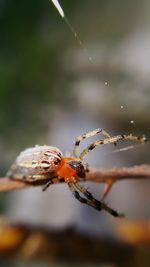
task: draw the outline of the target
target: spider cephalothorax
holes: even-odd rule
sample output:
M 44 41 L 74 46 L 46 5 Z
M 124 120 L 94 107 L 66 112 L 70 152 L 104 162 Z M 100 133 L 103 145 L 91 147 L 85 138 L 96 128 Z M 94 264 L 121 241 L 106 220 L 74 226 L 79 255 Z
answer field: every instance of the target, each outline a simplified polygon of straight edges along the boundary
M 98 145 L 109 144 L 114 144 L 116 145 L 118 141 L 124 140 L 145 142 L 147 138 L 134 136 L 132 134 L 128 135 L 123 135 L 111 136 L 105 131 L 99 128 L 98 129 L 88 132 L 80 136 L 76 139 L 72 157 L 63 157 L 62 152 L 58 148 L 50 146 L 36 146 L 32 148 L 26 149 L 25 151 L 21 152 L 7 174 L 11 179 L 17 179 L 25 181 L 29 183 L 35 182 L 39 184 L 44 180 L 45 184 L 43 191 L 45 191 L 51 184 L 60 182 L 65 181 L 74 195 L 79 201 L 92 207 L 98 210 L 104 209 L 112 215 L 116 217 L 122 216 L 121 214 L 107 206 L 105 203 L 94 198 L 92 194 L 84 187 L 79 184 L 80 178 L 84 179 L 86 175 L 87 169 L 86 165 L 83 161 L 85 156 Z M 79 146 L 81 141 L 88 138 L 96 135 L 100 133 L 104 135 L 104 139 L 101 139 L 92 143 L 79 154 Z M 110 189 L 111 185 L 110 182 L 106 188 L 103 196 L 106 196 Z
M 64 158 L 64 166 L 62 166 L 60 173 L 62 172 L 62 168 L 64 167 L 66 171 L 67 170 L 66 176 L 70 176 L 71 178 L 71 176 L 84 178 L 85 176 L 85 171 L 86 171 L 83 163 L 80 159 L 72 158 Z
M 85 171 L 84 166 L 81 160 L 77 160 L 73 159 L 73 160 L 68 161 L 68 165 L 73 169 L 76 171 L 78 177 L 85 177 Z

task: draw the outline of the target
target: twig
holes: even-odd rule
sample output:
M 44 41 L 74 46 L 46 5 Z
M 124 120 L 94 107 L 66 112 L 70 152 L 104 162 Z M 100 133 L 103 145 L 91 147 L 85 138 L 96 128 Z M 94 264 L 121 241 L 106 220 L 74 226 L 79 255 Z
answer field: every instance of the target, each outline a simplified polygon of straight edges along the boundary
M 137 166 L 127 167 L 116 168 L 106 169 L 100 168 L 98 169 L 90 168 L 86 175 L 85 181 L 95 182 L 100 183 L 108 183 L 111 179 L 112 183 L 113 183 L 119 180 L 126 179 L 145 179 L 150 178 L 150 165 L 141 165 Z M 19 181 L 11 179 L 7 177 L 4 177 L 0 178 L 0 192 L 4 192 L 23 188 L 40 185 L 40 184 L 28 184 L 23 181 Z M 41 181 L 40 186 L 45 184 L 45 181 Z
M 109 179 L 113 181 L 111 182 L 115 182 L 119 180 L 126 179 L 143 179 L 150 178 L 150 165 L 138 165 L 140 166 L 124 167 L 107 169 L 103 169 L 101 168 L 97 169 L 91 168 L 89 172 L 88 174 L 87 172 L 86 179 L 87 181 L 103 183 L 107 183 Z
M 4 177 L 0 178 L 0 192 L 4 192 L 14 190 L 23 188 L 31 186 L 31 185 L 28 184 L 21 181 L 11 179 L 7 177 Z

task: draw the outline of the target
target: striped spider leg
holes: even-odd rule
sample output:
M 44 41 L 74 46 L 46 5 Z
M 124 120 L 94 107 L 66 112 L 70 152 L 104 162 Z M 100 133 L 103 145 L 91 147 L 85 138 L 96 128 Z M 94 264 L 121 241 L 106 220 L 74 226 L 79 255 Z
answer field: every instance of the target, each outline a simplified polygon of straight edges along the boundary
M 70 182 L 69 181 L 68 185 L 73 194 L 75 198 L 81 202 L 81 203 L 86 204 L 90 206 L 99 211 L 104 210 L 111 214 L 112 216 L 117 217 L 123 217 L 124 215 L 111 208 L 103 202 L 99 201 L 93 197 L 93 196 L 86 188 L 82 186 L 77 182 L 74 183 Z M 82 193 L 84 197 L 83 197 L 79 194 Z
M 81 141 L 94 136 L 101 133 L 105 136 L 105 139 L 96 141 L 92 143 L 80 153 L 79 157 L 81 160 L 92 150 L 98 145 L 107 144 L 115 144 L 119 141 L 123 140 L 132 141 L 138 141 L 143 143 L 147 141 L 146 137 L 142 136 L 135 136 L 131 134 L 127 135 L 121 134 L 123 135 L 112 136 L 106 132 L 106 131 L 101 128 L 99 128 L 94 130 L 83 134 L 83 135 L 78 136 L 75 142 L 73 153 L 75 157 L 78 157 L 79 151 L 79 146 Z
M 79 157 L 83 162 L 84 157 L 92 150 L 97 146 L 99 145 L 108 144 L 114 144 L 116 145 L 118 141 L 125 141 L 123 140 L 132 141 L 138 141 L 142 143 L 146 142 L 148 140 L 143 136 L 135 136 L 131 134 L 129 135 L 123 135 L 111 136 L 104 130 L 100 128 L 99 128 L 92 131 L 86 133 L 76 138 L 74 149 L 73 151 L 75 156 L 78 156 L 79 150 L 79 146 L 81 141 L 93 136 L 97 135 L 97 134 L 101 133 L 106 137 L 102 140 L 99 140 L 94 142 L 89 145 L 80 153 Z M 105 185 L 102 197 L 102 200 L 106 197 L 112 186 L 113 183 L 110 178 L 107 183 Z
M 79 153 L 79 146 L 81 141 L 93 136 L 98 135 L 96 134 L 101 134 L 101 133 L 107 138 L 111 138 L 111 136 L 104 130 L 100 128 L 99 128 L 97 129 L 96 129 L 92 131 L 90 131 L 82 135 L 78 136 L 75 142 L 74 149 L 73 148 L 73 153 L 75 157 L 78 157 Z

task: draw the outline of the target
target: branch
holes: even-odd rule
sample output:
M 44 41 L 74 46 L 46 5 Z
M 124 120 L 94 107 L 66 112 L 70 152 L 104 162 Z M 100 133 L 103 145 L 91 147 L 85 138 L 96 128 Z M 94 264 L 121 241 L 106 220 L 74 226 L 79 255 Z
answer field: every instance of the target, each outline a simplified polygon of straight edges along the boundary
M 89 172 L 86 176 L 86 181 L 96 182 L 103 183 L 108 183 L 109 180 L 112 180 L 113 183 L 119 180 L 126 179 L 143 179 L 150 178 L 150 165 L 138 165 L 140 166 L 125 167 L 106 169 L 101 168 L 97 169 L 91 168 Z
M 120 180 L 125 179 L 149 179 L 150 177 L 150 165 L 141 165 L 137 166 L 128 167 L 114 168 L 106 169 L 100 168 L 98 169 L 90 168 L 88 173 L 86 175 L 85 181 L 95 182 L 100 183 L 109 183 L 110 181 L 113 183 Z M 11 179 L 7 177 L 2 177 L 4 178 L 0 178 L 0 192 L 4 192 L 33 186 L 44 185 L 46 181 L 41 181 L 40 184 L 27 183 L 23 181 L 15 180 Z

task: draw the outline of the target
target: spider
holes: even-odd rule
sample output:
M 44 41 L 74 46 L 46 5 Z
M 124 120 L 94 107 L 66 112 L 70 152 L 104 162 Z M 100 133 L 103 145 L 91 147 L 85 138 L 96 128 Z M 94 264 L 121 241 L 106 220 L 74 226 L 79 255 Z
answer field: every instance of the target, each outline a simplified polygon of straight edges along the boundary
M 44 181 L 45 185 L 43 191 L 47 190 L 50 185 L 54 183 L 59 183 L 63 181 L 68 185 L 74 196 L 77 199 L 82 203 L 86 204 L 90 206 L 99 211 L 104 210 L 111 214 L 112 216 L 117 217 L 122 217 L 122 215 L 115 210 L 111 208 L 106 204 L 102 201 L 95 199 L 93 195 L 83 186 L 79 182 L 80 180 L 84 179 L 88 170 L 87 166 L 84 162 L 84 157 L 98 145 L 112 144 L 116 145 L 118 141 L 124 140 L 145 142 L 147 138 L 143 137 L 133 136 L 132 134 L 128 135 L 122 135 L 112 136 L 108 134 L 104 129 L 99 128 L 92 131 L 90 131 L 77 137 L 75 143 L 72 157 L 63 157 L 62 152 L 58 148 L 50 146 L 36 146 L 32 148 L 29 148 L 20 153 L 15 162 L 11 167 L 7 174 L 7 176 L 13 179 L 21 180 L 28 183 L 39 183 Z M 81 141 L 94 136 L 98 134 L 103 134 L 104 138 L 99 140 L 95 141 L 89 145 L 79 154 L 79 146 Z M 103 198 L 105 197 L 111 188 L 111 184 L 108 184 L 104 191 Z

